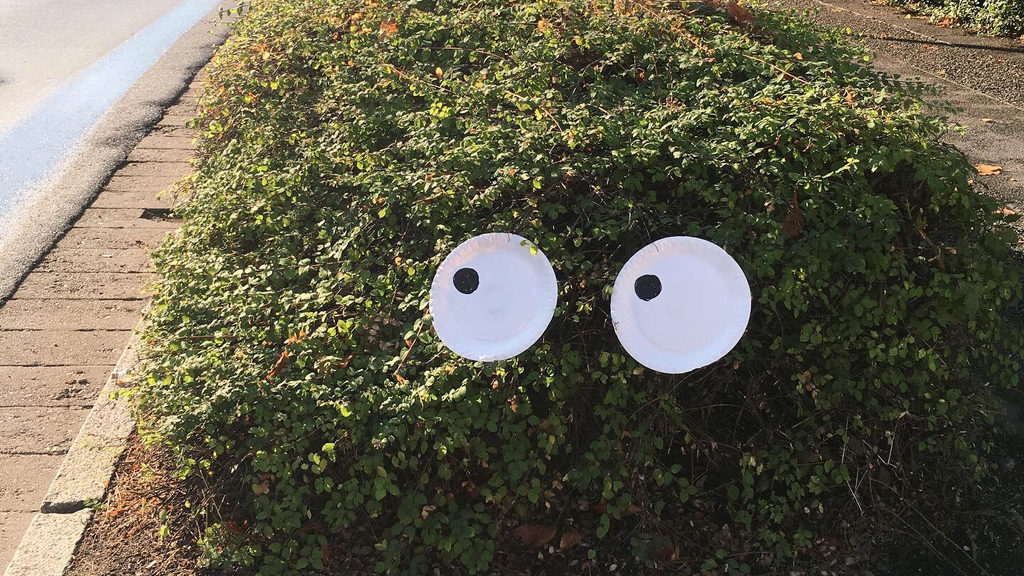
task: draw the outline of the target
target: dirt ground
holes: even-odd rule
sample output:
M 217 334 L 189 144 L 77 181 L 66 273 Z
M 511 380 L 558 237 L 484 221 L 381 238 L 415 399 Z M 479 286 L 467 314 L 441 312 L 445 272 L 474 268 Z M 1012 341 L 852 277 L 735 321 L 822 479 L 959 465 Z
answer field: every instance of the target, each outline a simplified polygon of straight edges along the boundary
M 97 510 L 66 574 L 77 576 L 199 576 L 211 573 L 201 567 L 201 552 L 195 542 L 201 528 L 193 519 L 191 512 L 195 504 L 190 502 L 187 487 L 173 475 L 172 456 L 160 447 L 146 446 L 138 436 L 133 435 L 124 459 L 118 469 L 110 486 L 106 502 Z

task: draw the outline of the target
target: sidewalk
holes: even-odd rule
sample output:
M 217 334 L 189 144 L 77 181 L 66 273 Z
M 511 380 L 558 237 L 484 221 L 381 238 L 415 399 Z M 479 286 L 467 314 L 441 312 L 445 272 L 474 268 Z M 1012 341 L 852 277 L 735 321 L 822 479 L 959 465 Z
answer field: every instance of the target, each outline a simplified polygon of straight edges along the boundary
M 120 355 L 146 302 L 145 286 L 152 278 L 149 251 L 179 224 L 167 218 L 172 199 L 156 197 L 189 171 L 193 135 L 184 122 L 195 115 L 199 82 L 198 77 L 134 150 L 73 226 L 18 287 L 11 298 L 0 305 L 0 479 L 0 574 L 8 564 L 17 546 L 36 513 L 62 461 Z
M 875 68 L 908 79 L 915 78 L 941 88 L 941 97 L 962 110 L 951 118 L 965 129 L 965 135 L 949 134 L 946 139 L 966 153 L 974 164 L 982 163 L 1001 167 L 1001 174 L 978 176 L 982 187 L 999 200 L 1024 213 L 1024 42 L 976 35 L 960 29 L 937 27 L 924 17 L 907 15 L 895 7 L 858 0 L 769 0 L 769 8 L 818 11 L 811 18 L 822 25 L 848 29 L 862 38 L 850 37 L 873 52 Z

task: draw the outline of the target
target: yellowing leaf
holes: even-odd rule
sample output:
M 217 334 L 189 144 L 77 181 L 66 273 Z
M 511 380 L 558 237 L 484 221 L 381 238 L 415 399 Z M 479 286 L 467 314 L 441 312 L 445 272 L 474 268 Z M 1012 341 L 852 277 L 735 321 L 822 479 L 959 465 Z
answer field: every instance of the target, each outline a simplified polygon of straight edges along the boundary
M 442 78 L 444 72 L 443 72 L 442 68 L 438 67 L 436 67 L 435 70 L 435 74 L 438 78 Z
M 793 54 L 793 57 L 797 60 L 803 60 L 803 56 L 802 53 L 798 52 L 797 52 Z
M 979 175 L 996 175 L 1001 174 L 1003 170 L 1001 166 L 981 163 L 976 165 Z
M 550 26 L 546 21 L 542 19 L 542 20 L 538 21 L 537 26 L 538 30 L 542 32 L 544 32 Z

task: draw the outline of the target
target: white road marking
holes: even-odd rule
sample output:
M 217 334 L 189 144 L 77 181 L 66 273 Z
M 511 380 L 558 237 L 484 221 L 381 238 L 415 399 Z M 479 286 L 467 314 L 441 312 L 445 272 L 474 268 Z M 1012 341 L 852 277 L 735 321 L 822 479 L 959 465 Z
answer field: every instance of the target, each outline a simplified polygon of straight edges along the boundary
M 55 169 L 61 160 L 101 117 L 166 51 L 181 35 L 194 26 L 218 4 L 218 0 L 184 0 L 75 76 L 64 86 L 43 101 L 32 113 L 0 135 L 0 236 L 3 236 L 4 220 L 30 191 Z

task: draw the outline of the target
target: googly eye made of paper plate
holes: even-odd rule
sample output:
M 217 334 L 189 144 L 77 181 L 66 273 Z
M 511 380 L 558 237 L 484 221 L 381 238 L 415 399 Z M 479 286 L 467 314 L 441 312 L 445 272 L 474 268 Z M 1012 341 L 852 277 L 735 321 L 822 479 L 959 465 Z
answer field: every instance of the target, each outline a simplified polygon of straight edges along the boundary
M 429 306 L 435 330 L 444 344 L 456 354 L 477 361 L 496 361 L 514 357 L 534 344 L 542 335 L 552 319 L 557 299 L 557 283 L 552 266 L 544 254 L 521 236 L 505 233 L 490 233 L 474 237 L 457 246 L 443 261 L 432 281 Z
M 661 373 L 680 374 L 711 364 L 726 355 L 741 340 L 751 314 L 751 294 L 748 282 L 739 264 L 719 246 L 699 238 L 679 236 L 661 239 L 642 248 L 626 262 L 615 281 L 611 299 L 611 316 L 616 335 L 627 352 L 642 365 Z

